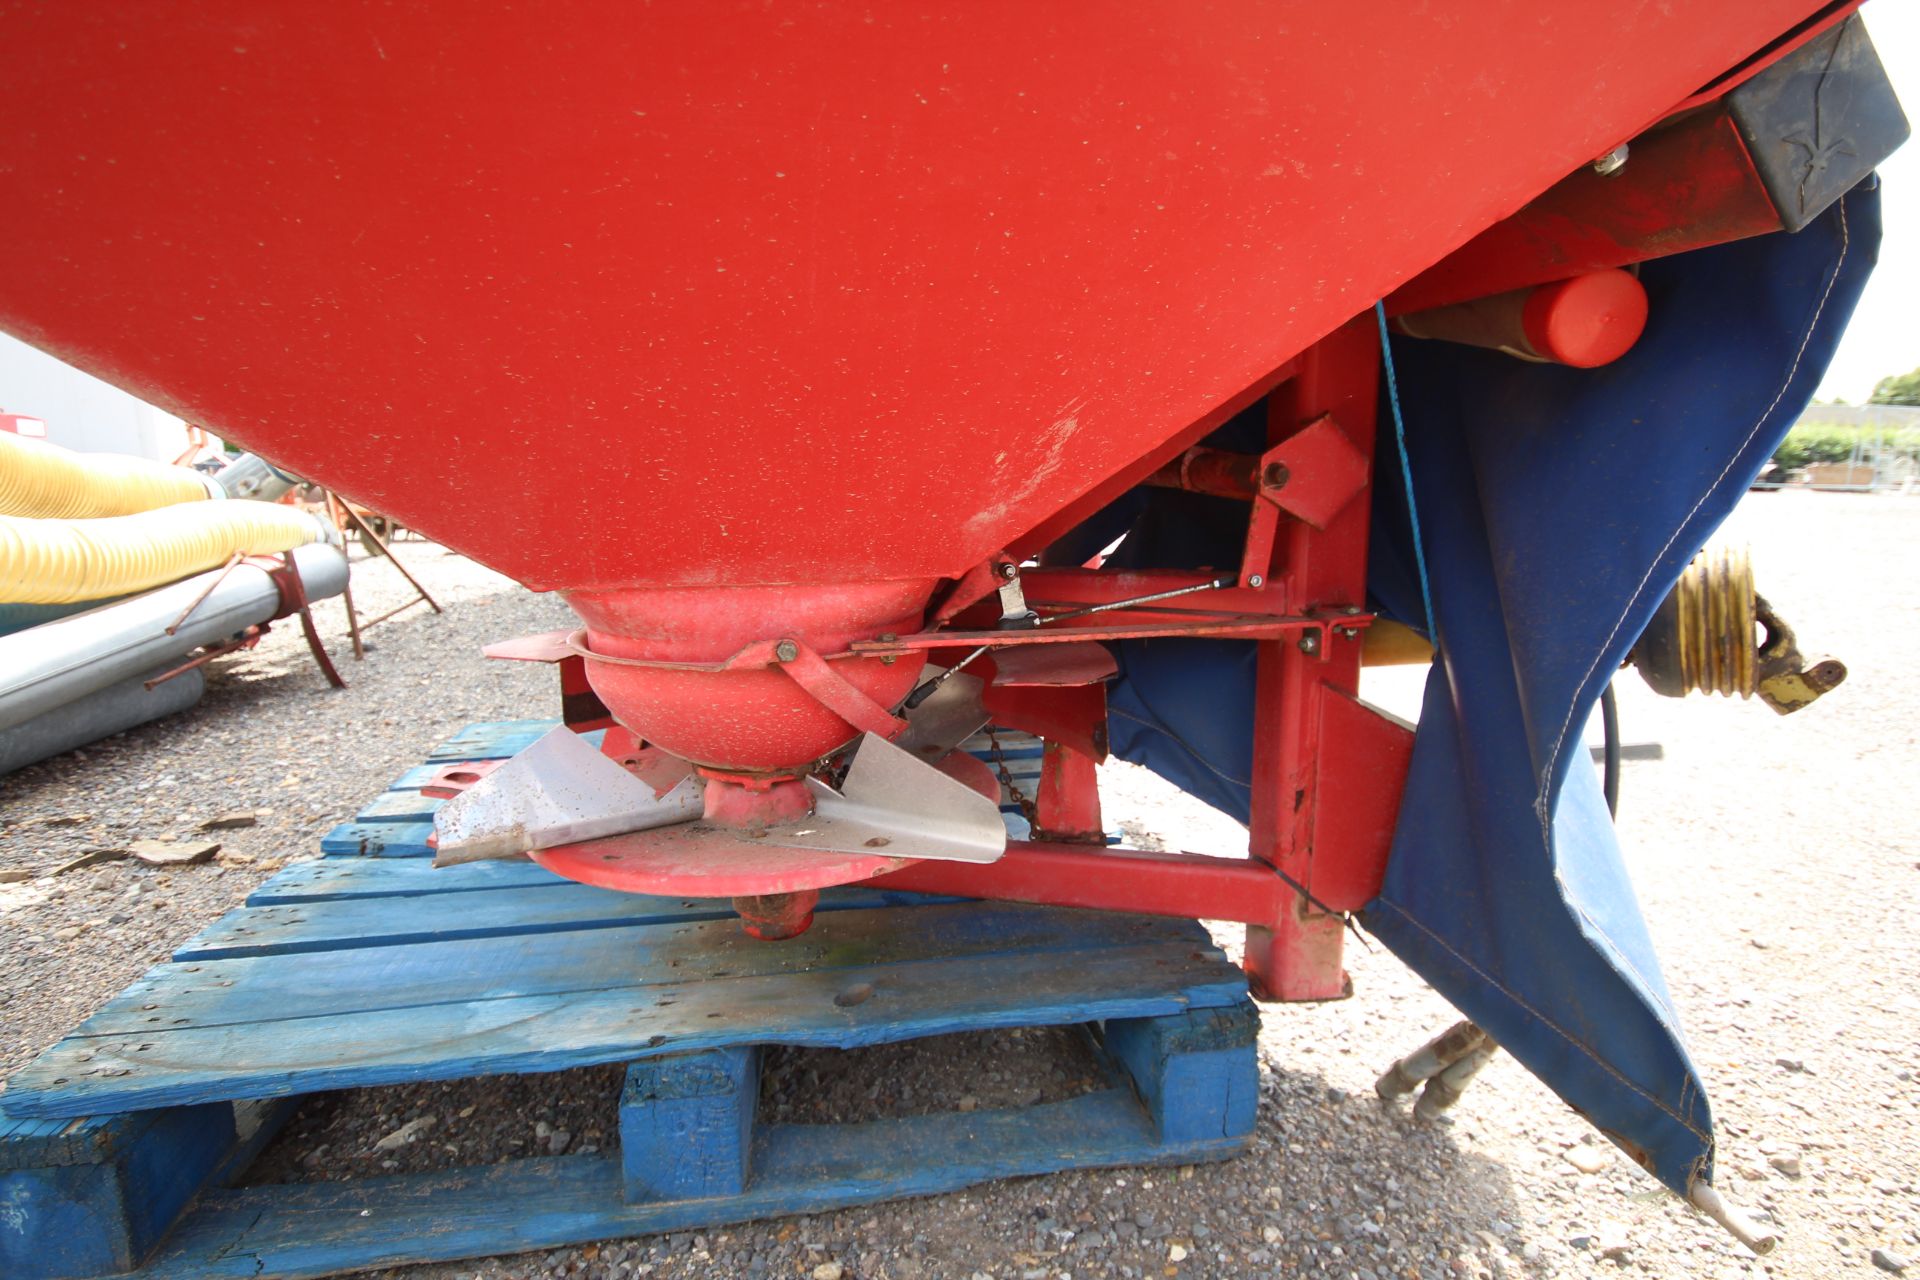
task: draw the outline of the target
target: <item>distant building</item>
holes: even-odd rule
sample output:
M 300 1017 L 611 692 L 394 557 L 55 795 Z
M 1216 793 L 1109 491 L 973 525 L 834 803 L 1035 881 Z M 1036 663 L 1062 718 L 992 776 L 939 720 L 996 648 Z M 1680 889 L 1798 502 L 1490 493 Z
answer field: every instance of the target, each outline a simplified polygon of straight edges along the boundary
M 0 333 L 0 411 L 38 418 L 46 424 L 46 439 L 74 450 L 132 454 L 166 462 L 176 461 L 189 447 L 188 425 L 179 418 L 12 337 Z

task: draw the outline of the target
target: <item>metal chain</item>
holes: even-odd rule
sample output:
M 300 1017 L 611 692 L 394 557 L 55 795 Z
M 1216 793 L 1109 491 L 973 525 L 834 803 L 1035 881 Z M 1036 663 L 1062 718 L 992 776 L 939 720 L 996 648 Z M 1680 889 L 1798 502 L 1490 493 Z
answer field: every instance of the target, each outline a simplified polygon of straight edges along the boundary
M 993 726 L 990 724 L 984 728 L 990 743 L 993 759 L 1000 781 L 1032 828 L 1037 825 L 1037 810 L 1035 804 L 1018 787 L 1008 769 L 1001 745 Z

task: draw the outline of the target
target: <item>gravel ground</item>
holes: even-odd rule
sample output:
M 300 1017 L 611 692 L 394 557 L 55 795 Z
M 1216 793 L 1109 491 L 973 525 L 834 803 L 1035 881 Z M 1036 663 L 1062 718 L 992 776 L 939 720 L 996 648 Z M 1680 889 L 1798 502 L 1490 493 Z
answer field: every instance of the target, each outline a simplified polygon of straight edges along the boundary
M 1920 1260 L 1920 965 L 1907 912 L 1920 872 L 1910 813 L 1919 715 L 1920 500 L 1839 495 L 1752 495 L 1725 532 L 1752 544 L 1762 586 L 1814 652 L 1830 649 L 1850 664 L 1851 683 L 1813 710 L 1782 720 L 1758 704 L 1657 700 L 1629 674 L 1620 687 L 1626 741 L 1661 744 L 1664 758 L 1627 764 L 1621 822 L 1632 868 L 1720 1120 L 1722 1189 L 1781 1224 L 1781 1249 L 1759 1261 L 1640 1174 L 1512 1061 L 1497 1057 L 1446 1123 L 1422 1127 L 1369 1092 L 1378 1071 L 1456 1015 L 1385 951 L 1350 948 L 1354 1001 L 1268 1009 L 1262 1034 L 1262 1111 L 1252 1151 L 1223 1165 L 1078 1173 L 999 1183 L 946 1197 L 533 1255 L 382 1272 L 395 1280 L 559 1276 L 935 1278 L 1323 1275 L 1368 1279 L 1608 1274 L 1814 1277 L 1876 1274 L 1873 1250 Z M 20 1066 L 183 938 L 234 904 L 287 857 L 311 857 L 318 837 L 453 730 L 472 720 L 547 714 L 555 696 L 546 669 L 480 660 L 483 641 L 564 624 L 565 610 L 439 548 L 407 542 L 401 552 L 449 607 L 443 618 L 417 611 L 379 629 L 367 663 L 342 662 L 354 687 L 332 694 L 306 663 L 296 632 L 276 632 L 252 655 L 223 661 L 197 710 L 0 780 L 0 869 L 45 872 L 88 849 L 184 831 L 221 812 L 262 809 L 260 825 L 225 833 L 213 864 L 160 872 L 121 862 L 0 887 L 0 1072 Z M 596 1069 L 316 1098 L 250 1175 L 285 1182 L 451 1166 L 527 1152 L 588 1150 L 613 1143 L 612 1071 Z M 964 1036 L 844 1055 L 780 1052 L 769 1065 L 762 1109 L 784 1118 L 820 1121 L 1067 1096 L 1086 1086 L 1091 1066 L 1070 1034 Z M 1103 776 L 1109 818 L 1141 841 L 1223 853 L 1243 841 L 1237 826 L 1119 764 Z M 1403 714 L 1417 708 L 1417 673 L 1370 672 L 1368 695 Z M 358 568 L 355 590 L 374 613 L 405 598 L 396 576 L 376 562 Z M 345 649 L 340 608 L 320 606 L 329 641 Z M 415 1141 L 375 1145 L 410 1124 Z

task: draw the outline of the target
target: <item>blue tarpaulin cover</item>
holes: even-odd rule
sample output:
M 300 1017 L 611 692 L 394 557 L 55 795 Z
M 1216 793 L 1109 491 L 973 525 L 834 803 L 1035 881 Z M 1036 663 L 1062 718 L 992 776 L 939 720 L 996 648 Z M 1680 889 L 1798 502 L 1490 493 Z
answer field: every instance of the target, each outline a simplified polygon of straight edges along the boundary
M 1874 261 L 1879 236 L 1878 193 L 1871 178 L 1799 233 L 1769 235 L 1644 264 L 1651 314 L 1646 334 L 1626 357 L 1604 369 L 1574 370 L 1436 342 L 1394 339 L 1414 488 L 1439 636 L 1384 887 L 1362 915 L 1365 925 L 1469 1017 L 1676 1192 L 1712 1175 L 1712 1117 L 1624 867 L 1582 733 L 1597 698 L 1682 570 L 1744 492 L 1814 392 Z M 1150 640 L 1117 645 L 1121 674 L 1110 689 L 1111 748 L 1244 822 L 1249 815 L 1254 647 L 1247 642 Z M 1087 552 L 1129 529 L 1116 564 L 1173 567 L 1237 563 L 1246 507 L 1174 490 L 1131 493 L 1078 532 Z M 1402 484 L 1376 484 L 1370 591 L 1383 615 L 1426 629 Z M 1264 421 L 1257 409 L 1224 426 L 1210 443 L 1258 452 Z M 1397 465 L 1390 445 L 1380 451 L 1382 469 Z

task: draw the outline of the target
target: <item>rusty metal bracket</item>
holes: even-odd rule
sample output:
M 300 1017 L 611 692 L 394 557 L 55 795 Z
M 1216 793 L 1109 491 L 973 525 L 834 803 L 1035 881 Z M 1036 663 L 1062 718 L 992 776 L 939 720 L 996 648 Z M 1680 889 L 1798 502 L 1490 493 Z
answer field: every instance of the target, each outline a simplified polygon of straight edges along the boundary
M 143 687 L 150 691 L 158 686 L 205 664 L 220 656 L 254 647 L 270 629 L 267 623 L 251 625 L 232 639 L 203 646 L 188 660 L 162 673 L 143 682 Z
M 592 688 L 585 671 L 585 659 L 569 645 L 569 631 L 562 629 L 490 643 L 482 648 L 483 656 L 492 659 L 552 664 L 557 667 L 560 678 L 562 721 L 576 732 L 585 732 L 598 728 L 611 728 L 615 723 L 608 709 Z
M 1774 611 L 1766 599 L 1756 593 L 1754 599 L 1756 619 L 1766 635 L 1759 648 L 1755 665 L 1756 692 L 1777 714 L 1790 714 L 1810 704 L 1845 681 L 1848 673 L 1844 662 L 1829 656 L 1809 662 L 1799 651 L 1794 631 Z
M 244 552 L 236 551 L 230 555 L 223 568 L 213 579 L 175 619 L 164 631 L 169 636 L 175 635 L 178 631 L 206 600 L 227 578 L 244 557 Z
M 273 581 L 280 598 L 280 610 L 276 616 L 282 617 L 297 613 L 310 653 L 330 686 L 337 689 L 346 687 L 346 682 L 335 667 L 320 638 L 311 611 L 310 604 L 292 552 L 286 552 L 276 561 L 266 561 L 261 564 Z

